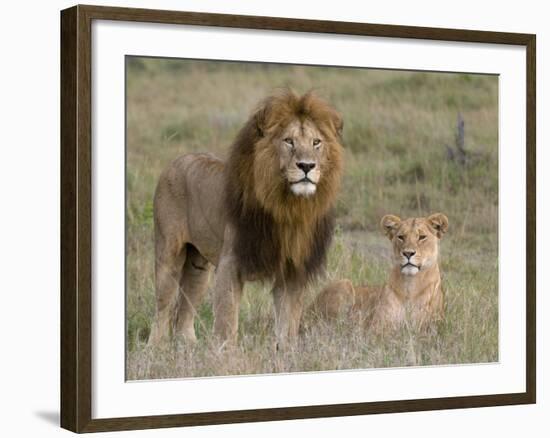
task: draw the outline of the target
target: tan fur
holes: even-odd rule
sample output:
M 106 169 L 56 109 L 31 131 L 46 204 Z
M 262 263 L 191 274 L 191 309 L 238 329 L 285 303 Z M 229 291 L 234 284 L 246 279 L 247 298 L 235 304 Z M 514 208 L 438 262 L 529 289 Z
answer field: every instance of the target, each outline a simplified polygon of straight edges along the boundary
M 337 317 L 350 310 L 355 302 L 355 290 L 351 281 L 347 279 L 333 281 L 326 285 L 320 293 L 316 297 L 309 309 L 308 313 L 312 313 L 314 316 L 329 320 L 337 319 Z
M 407 321 L 417 328 L 427 327 L 433 323 L 444 319 L 445 305 L 438 260 L 439 241 L 448 229 L 448 220 L 445 215 L 438 213 L 428 217 L 412 218 L 402 221 L 399 217 L 391 215 L 384 216 L 380 223 L 383 233 L 392 241 L 392 269 L 387 283 L 383 286 L 357 286 L 351 294 L 347 280 L 333 282 L 323 289 L 314 302 L 315 307 L 331 309 L 330 318 L 342 313 L 341 308 L 351 307 L 349 314 L 354 317 L 360 317 L 371 329 L 380 330 L 397 328 Z M 407 260 L 420 267 L 417 269 L 406 265 Z M 403 253 L 413 254 L 409 260 Z M 339 303 L 338 307 L 332 304 Z
M 193 326 L 194 316 L 204 294 L 212 266 L 217 266 L 214 290 L 214 334 L 222 340 L 234 341 L 237 335 L 239 302 L 244 281 L 261 279 L 274 280 L 274 293 L 276 333 L 281 343 L 297 333 L 302 311 L 303 291 L 308 282 L 322 267 L 332 232 L 332 209 L 339 187 L 342 170 L 341 119 L 337 112 L 324 101 L 310 93 L 300 96 L 284 91 L 265 100 L 240 131 L 232 146 L 227 163 L 207 154 L 188 154 L 174 160 L 159 178 L 154 205 L 156 264 L 157 317 L 149 341 L 155 343 L 174 330 L 188 340 L 196 340 Z

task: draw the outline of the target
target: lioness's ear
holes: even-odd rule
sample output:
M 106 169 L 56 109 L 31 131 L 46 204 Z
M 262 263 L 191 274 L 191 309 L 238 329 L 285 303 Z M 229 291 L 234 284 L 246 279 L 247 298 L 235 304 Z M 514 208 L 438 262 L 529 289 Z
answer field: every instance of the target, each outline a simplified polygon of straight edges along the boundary
M 440 238 L 447 232 L 448 228 L 448 220 L 447 216 L 441 213 L 437 213 L 430 215 L 427 219 L 430 225 L 434 230 L 437 237 Z
M 395 233 L 401 222 L 400 218 L 394 215 L 386 215 L 381 219 L 380 226 L 382 231 L 390 240 L 394 238 Z

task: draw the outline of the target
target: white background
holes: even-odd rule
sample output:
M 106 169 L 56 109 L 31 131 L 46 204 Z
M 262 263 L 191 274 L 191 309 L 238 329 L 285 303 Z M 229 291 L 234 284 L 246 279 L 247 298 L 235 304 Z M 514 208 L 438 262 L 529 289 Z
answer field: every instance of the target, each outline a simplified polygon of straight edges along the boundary
M 57 429 L 59 396 L 59 134 L 59 10 L 73 4 L 65 1 L 7 3 L 3 5 L 1 33 L 2 60 L 0 87 L 0 106 L 2 110 L 0 176 L 1 197 L 0 242 L 1 290 L 4 300 L 1 308 L 0 393 L 1 412 L 0 429 L 7 436 L 51 436 L 69 433 Z M 353 21 L 450 27 L 538 33 L 538 67 L 538 224 L 548 223 L 550 211 L 545 204 L 543 186 L 548 186 L 548 176 L 543 175 L 544 164 L 549 165 L 549 152 L 542 149 L 549 132 L 542 122 L 550 116 L 545 111 L 550 98 L 544 79 L 550 75 L 547 59 L 543 56 L 550 33 L 547 26 L 548 14 L 543 8 L 544 2 L 530 1 L 514 2 L 509 6 L 497 1 L 484 2 L 463 0 L 459 3 L 398 1 L 366 4 L 357 1 L 315 2 L 315 8 L 295 1 L 262 2 L 254 1 L 111 1 L 106 4 L 115 5 Z M 309 434 L 332 436 L 338 434 L 430 436 L 460 437 L 487 434 L 502 436 L 545 436 L 549 427 L 548 414 L 550 402 L 546 395 L 550 389 L 541 371 L 549 362 L 548 351 L 541 348 L 550 326 L 543 322 L 543 315 L 548 318 L 543 291 L 548 288 L 548 270 L 543 264 L 543 245 L 550 244 L 548 232 L 538 225 L 538 345 L 539 349 L 538 404 L 534 406 L 506 407 L 268 423 L 122 433 L 112 436 L 182 436 L 271 436 Z

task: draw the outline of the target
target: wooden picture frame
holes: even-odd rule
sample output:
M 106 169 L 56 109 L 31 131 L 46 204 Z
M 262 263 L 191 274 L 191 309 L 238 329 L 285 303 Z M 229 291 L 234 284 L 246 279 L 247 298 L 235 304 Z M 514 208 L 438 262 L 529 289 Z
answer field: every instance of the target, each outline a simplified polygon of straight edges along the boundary
M 88 432 L 138 429 L 342 416 L 536 403 L 536 246 L 536 209 L 535 102 L 536 80 L 535 76 L 536 36 L 528 34 L 479 31 L 266 17 L 89 6 L 76 6 L 61 12 L 61 426 L 75 432 Z M 526 238 L 526 337 L 525 341 L 526 391 L 518 393 L 340 404 L 165 415 L 93 419 L 92 414 L 92 189 L 91 122 L 92 110 L 91 72 L 92 68 L 92 24 L 93 20 L 105 20 L 301 32 L 496 44 L 522 46 L 526 48 L 526 143 L 527 147 Z

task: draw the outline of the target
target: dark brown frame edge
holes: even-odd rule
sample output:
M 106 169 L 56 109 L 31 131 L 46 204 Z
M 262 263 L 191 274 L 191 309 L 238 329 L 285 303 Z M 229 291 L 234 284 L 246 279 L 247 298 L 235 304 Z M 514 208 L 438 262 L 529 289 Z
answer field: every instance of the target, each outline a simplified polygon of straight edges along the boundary
M 536 140 L 536 35 L 527 34 L 342 22 L 266 17 L 90 6 L 78 5 L 61 12 L 61 427 L 76 432 L 89 432 L 280 420 L 479 407 L 536 403 L 536 398 Z M 388 37 L 519 45 L 526 47 L 527 159 L 527 241 L 526 245 L 527 257 L 526 392 L 490 395 L 328 405 L 136 417 L 92 419 L 91 318 L 91 168 L 91 22 L 95 19 L 275 30 Z

